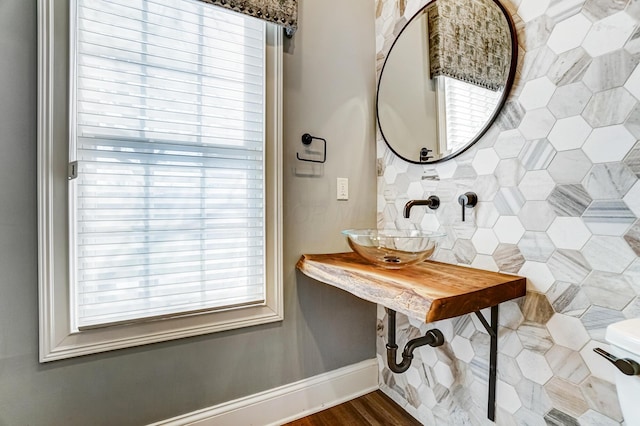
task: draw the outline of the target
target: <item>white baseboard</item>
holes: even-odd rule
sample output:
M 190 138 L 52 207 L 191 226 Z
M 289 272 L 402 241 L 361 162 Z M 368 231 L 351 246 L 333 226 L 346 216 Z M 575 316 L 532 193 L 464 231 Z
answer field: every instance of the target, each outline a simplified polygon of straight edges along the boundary
M 266 391 L 155 423 L 149 426 L 182 426 L 186 425 L 209 426 L 275 426 L 301 418 L 366 394 L 379 388 L 377 359 L 371 359 L 366 361 Z

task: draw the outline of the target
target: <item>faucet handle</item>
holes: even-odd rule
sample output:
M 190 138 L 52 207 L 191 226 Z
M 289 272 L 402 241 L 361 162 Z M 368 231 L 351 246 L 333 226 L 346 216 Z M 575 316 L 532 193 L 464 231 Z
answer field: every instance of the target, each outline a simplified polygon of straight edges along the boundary
M 473 207 L 477 204 L 478 200 L 477 194 L 473 192 L 467 192 L 464 194 L 459 196 L 458 199 L 459 204 L 462 206 L 462 220 L 464 223 L 465 219 L 465 208 L 468 207 Z

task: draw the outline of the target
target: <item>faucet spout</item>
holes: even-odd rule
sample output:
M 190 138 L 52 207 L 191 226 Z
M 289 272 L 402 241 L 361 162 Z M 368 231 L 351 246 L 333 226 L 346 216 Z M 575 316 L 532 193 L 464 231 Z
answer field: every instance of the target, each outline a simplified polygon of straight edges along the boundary
M 409 200 L 404 207 L 403 214 L 404 218 L 409 218 L 412 207 L 422 205 L 428 206 L 430 209 L 434 210 L 438 208 L 440 204 L 440 199 L 435 195 L 431 195 L 428 199 L 424 200 Z

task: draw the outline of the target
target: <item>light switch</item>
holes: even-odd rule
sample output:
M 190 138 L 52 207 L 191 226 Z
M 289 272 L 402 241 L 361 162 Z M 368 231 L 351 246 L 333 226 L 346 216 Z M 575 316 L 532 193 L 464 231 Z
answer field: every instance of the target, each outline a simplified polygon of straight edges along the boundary
M 349 195 L 348 192 L 348 178 L 337 178 L 337 200 L 348 200 Z

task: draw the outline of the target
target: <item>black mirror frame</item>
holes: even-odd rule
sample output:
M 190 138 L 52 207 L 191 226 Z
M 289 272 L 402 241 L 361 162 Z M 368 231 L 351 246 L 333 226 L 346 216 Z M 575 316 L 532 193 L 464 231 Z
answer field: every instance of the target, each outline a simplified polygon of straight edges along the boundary
M 492 0 L 505 16 L 511 37 L 511 52 L 512 58 L 508 75 L 503 94 L 498 102 L 494 111 L 488 121 L 473 138 L 462 148 L 453 153 L 439 159 L 428 161 L 418 161 L 407 159 L 394 150 L 384 133 L 380 124 L 379 107 L 379 101 L 380 83 L 388 60 L 392 51 L 402 34 L 414 20 L 421 16 L 427 6 L 436 1 L 444 1 L 442 0 L 431 0 L 416 12 L 401 30 L 388 51 L 379 75 L 376 90 L 376 120 L 379 131 L 388 148 L 399 158 L 410 163 L 417 164 L 433 164 L 445 161 L 455 157 L 463 153 L 476 143 L 486 133 L 496 120 L 508 98 L 515 79 L 518 57 L 518 48 L 516 28 L 512 18 L 510 14 L 504 6 L 497 0 Z

